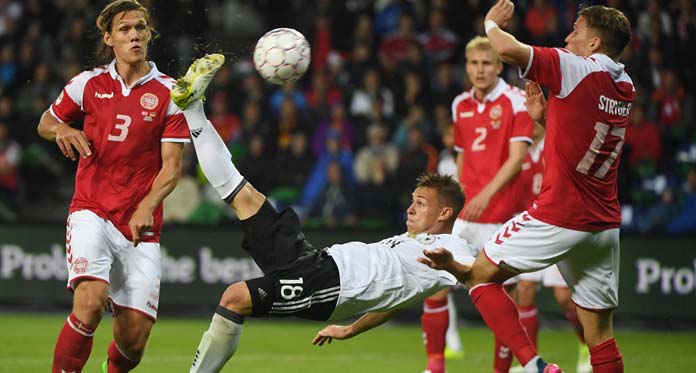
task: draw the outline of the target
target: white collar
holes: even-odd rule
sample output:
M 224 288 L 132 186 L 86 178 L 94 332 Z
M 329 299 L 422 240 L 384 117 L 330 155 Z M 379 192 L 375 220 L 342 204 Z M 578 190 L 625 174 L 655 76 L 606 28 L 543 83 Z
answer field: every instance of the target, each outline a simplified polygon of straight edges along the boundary
M 605 67 L 610 73 L 614 79 L 618 79 L 624 72 L 624 65 L 620 63 L 615 61 L 608 56 L 604 54 L 597 53 L 590 56 L 593 59 Z
M 144 84 L 156 76 L 160 74 L 157 68 L 155 63 L 151 61 L 147 61 L 147 62 L 151 68 L 150 72 L 137 80 L 133 85 L 133 87 L 140 84 Z M 125 88 L 125 83 L 120 75 L 116 72 L 115 64 L 116 60 L 114 59 L 108 66 L 108 70 L 111 76 L 115 80 L 119 80 Z

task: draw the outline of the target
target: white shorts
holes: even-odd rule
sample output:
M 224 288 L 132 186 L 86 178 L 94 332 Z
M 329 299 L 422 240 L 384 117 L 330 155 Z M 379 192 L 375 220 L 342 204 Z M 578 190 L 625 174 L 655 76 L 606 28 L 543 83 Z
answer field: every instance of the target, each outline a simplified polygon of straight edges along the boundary
M 485 244 L 500 228 L 503 224 L 489 223 L 482 223 L 472 222 L 457 218 L 453 227 L 452 234 L 456 235 L 467 240 L 471 247 L 472 254 L 475 258 L 480 254 Z M 515 276 L 505 281 L 503 285 L 513 285 L 517 283 L 519 277 Z
M 88 210 L 81 210 L 72 213 L 68 216 L 66 239 L 66 256 L 69 274 L 67 287 L 72 290 L 76 280 L 85 279 L 102 281 L 109 284 L 109 302 L 112 310 L 129 309 L 142 313 L 156 321 L 159 296 L 161 269 L 161 255 L 158 243 L 141 243 L 135 248 L 111 222 L 100 217 Z
M 568 287 L 559 270 L 556 264 L 546 268 L 535 272 L 522 273 L 517 276 L 519 280 L 531 281 L 534 282 L 539 283 L 546 287 L 561 287 L 566 288 Z
M 581 307 L 595 310 L 614 308 L 618 306 L 619 241 L 619 229 L 615 228 L 597 232 L 585 232 L 563 228 L 545 223 L 531 217 L 528 213 L 524 212 L 503 225 L 498 231 L 485 245 L 484 254 L 493 263 L 512 272 L 534 272 L 550 266 L 556 262 L 562 275 L 572 292 L 572 300 Z

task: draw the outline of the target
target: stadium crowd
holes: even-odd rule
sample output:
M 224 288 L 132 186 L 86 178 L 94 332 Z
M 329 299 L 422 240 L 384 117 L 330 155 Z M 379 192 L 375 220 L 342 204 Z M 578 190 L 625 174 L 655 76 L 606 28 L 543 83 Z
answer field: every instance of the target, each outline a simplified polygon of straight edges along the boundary
M 225 52 L 228 62 L 216 76 L 206 102 L 207 115 L 229 146 L 240 171 L 276 204 L 297 206 L 307 225 L 402 226 L 404 218 L 400 215 L 410 203 L 412 183 L 425 170 L 455 174 L 451 112 L 452 98 L 469 87 L 464 70 L 463 46 L 474 36 L 484 34 L 482 20 L 489 5 L 487 1 L 407 0 L 355 0 L 340 2 L 326 0 L 264 1 L 232 0 L 144 0 L 160 33 L 149 51 L 161 71 L 178 77 L 194 57 L 210 52 Z M 585 3 L 601 3 L 624 10 L 634 28 L 634 37 L 622 60 L 636 85 L 637 97 L 623 150 L 619 181 L 619 197 L 623 207 L 623 229 L 644 232 L 696 232 L 696 123 L 693 112 L 696 77 L 696 11 L 693 0 L 605 0 Z M 38 118 L 67 82 L 82 69 L 92 66 L 94 45 L 99 34 L 93 24 L 97 13 L 107 1 L 0 0 L 0 221 L 61 220 L 72 191 L 75 163 L 61 156 L 56 146 L 36 137 Z M 306 36 L 313 50 L 310 70 L 296 85 L 276 86 L 265 83 L 255 71 L 251 59 L 254 43 L 265 31 L 277 27 L 294 27 Z M 165 219 L 170 222 L 215 223 L 231 212 L 207 186 L 199 171 L 192 147 L 185 150 L 185 174 L 165 204 Z M 552 46 L 562 45 L 579 8 L 576 1 L 564 0 L 520 0 L 512 28 L 523 42 Z M 503 75 L 507 82 L 523 86 L 516 69 L 507 68 Z

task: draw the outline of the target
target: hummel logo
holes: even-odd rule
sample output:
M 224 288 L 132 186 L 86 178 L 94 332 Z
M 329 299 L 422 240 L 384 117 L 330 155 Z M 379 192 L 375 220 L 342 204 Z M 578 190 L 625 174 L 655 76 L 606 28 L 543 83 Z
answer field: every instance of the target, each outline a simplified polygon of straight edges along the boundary
M 266 296 L 267 298 L 267 294 L 263 289 L 259 288 L 258 290 L 261 300 L 265 299 Z
M 474 116 L 474 112 L 472 111 L 468 111 L 470 112 L 461 112 L 460 114 L 460 118 L 469 118 Z
M 202 133 L 203 129 L 204 128 L 198 128 L 190 131 L 191 135 L 195 138 L 196 138 Z
M 101 93 L 95 92 L 95 97 L 98 98 L 104 98 L 109 99 L 113 98 L 113 92 L 107 94 L 105 93 Z

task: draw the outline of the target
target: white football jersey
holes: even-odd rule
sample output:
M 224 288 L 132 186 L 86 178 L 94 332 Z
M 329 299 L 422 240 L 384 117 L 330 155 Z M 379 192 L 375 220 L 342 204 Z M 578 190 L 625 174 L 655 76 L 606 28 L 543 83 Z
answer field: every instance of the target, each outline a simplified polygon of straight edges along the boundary
M 458 283 L 455 277 L 446 271 L 432 269 L 416 260 L 423 255 L 423 249 L 445 248 L 453 253 L 455 260 L 464 263 L 472 263 L 474 259 L 470 246 L 465 239 L 449 234 L 421 234 L 413 236 L 406 233 L 374 243 L 352 242 L 330 246 L 328 251 L 336 263 L 339 271 L 341 290 L 335 309 L 330 319 L 337 320 L 373 311 L 380 312 L 395 309 L 402 309 L 419 303 L 425 298 L 444 288 Z

